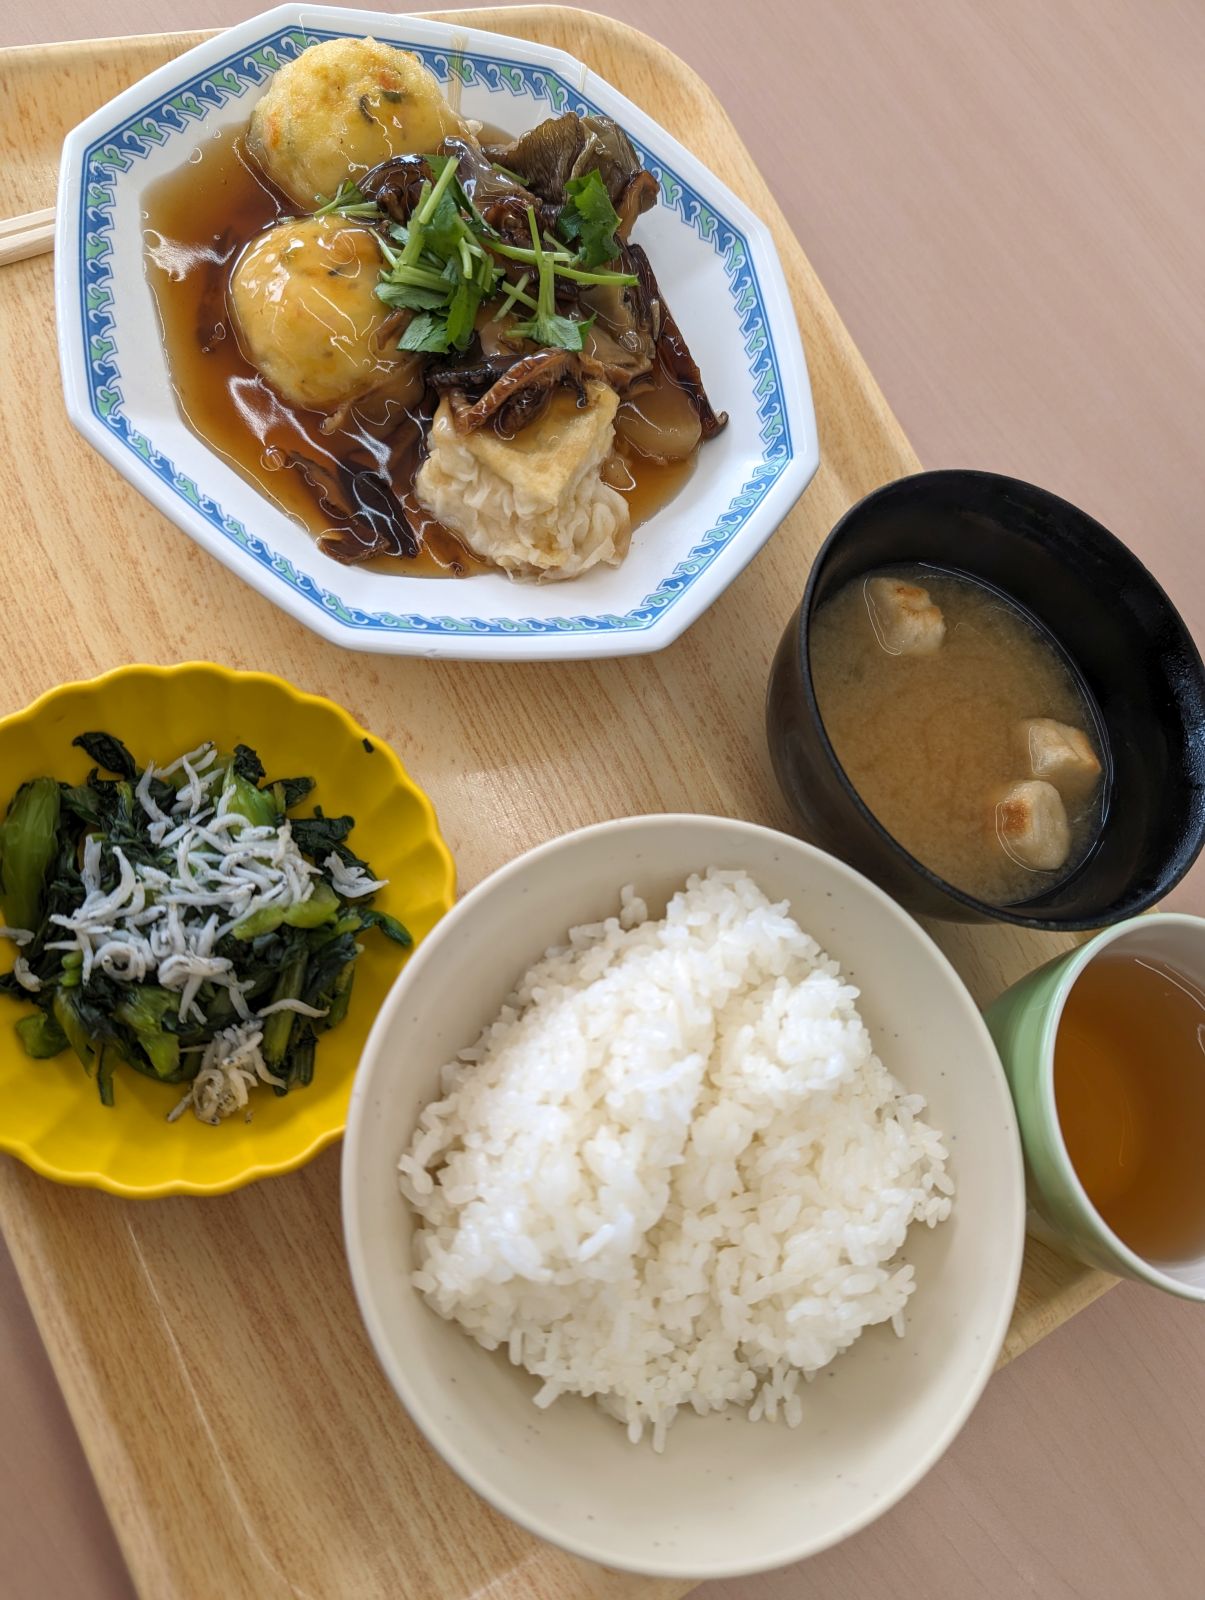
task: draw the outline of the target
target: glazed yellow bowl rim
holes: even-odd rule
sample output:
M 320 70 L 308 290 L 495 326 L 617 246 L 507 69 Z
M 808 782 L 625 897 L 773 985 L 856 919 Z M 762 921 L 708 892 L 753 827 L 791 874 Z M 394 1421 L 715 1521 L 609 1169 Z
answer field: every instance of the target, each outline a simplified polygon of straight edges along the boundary
M 368 739 L 387 762 L 398 788 L 410 790 L 417 798 L 428 825 L 431 841 L 445 868 L 448 904 L 455 903 L 455 864 L 441 833 L 433 805 L 425 791 L 410 777 L 390 743 L 364 727 L 337 701 L 300 689 L 278 675 L 261 670 L 237 669 L 200 658 L 167 666 L 145 663 L 128 663 L 86 679 L 74 679 L 46 690 L 27 706 L 0 719 L 0 735 L 22 723 L 32 723 L 60 697 L 80 689 L 98 690 L 117 679 L 140 675 L 165 681 L 199 672 L 211 673 L 236 684 L 256 683 L 279 691 L 300 707 L 318 707 L 334 711 L 355 739 Z M 45 1158 L 35 1144 L 8 1131 L 0 1118 L 0 1151 L 14 1156 L 41 1176 L 70 1186 L 91 1187 L 125 1198 L 150 1199 L 178 1195 L 210 1196 L 228 1193 L 260 1179 L 296 1170 L 343 1136 L 347 1112 L 288 1157 L 269 1162 L 246 1165 L 224 1177 L 208 1181 L 174 1178 L 159 1182 L 136 1183 L 116 1179 L 102 1169 L 64 1168 Z

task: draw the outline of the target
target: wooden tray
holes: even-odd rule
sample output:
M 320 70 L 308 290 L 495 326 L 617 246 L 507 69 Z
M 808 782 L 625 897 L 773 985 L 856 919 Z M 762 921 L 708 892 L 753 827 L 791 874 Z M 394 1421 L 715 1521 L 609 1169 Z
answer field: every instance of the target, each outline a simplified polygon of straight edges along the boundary
M 0 479 L 0 522 L 7 542 L 6 659 L 0 713 L 14 710 L 48 687 L 135 659 L 160 662 L 199 657 L 273 671 L 337 700 L 391 741 L 434 799 L 465 888 L 524 848 L 582 823 L 649 810 L 700 810 L 790 826 L 768 765 L 761 714 L 770 659 L 821 539 L 850 502 L 919 463 L 722 109 L 701 81 L 666 49 L 615 21 L 555 7 L 456 13 L 465 24 L 541 39 L 569 50 L 624 89 L 744 196 L 774 230 L 795 300 L 814 386 L 824 464 L 805 497 L 754 565 L 683 639 L 661 655 L 613 662 L 554 665 L 441 664 L 347 654 L 311 635 L 238 582 L 142 500 L 67 425 L 58 387 L 49 256 L 0 269 L 0 420 L 6 460 Z M 7 1157 L 0 1165 L 0 1219 L 138 1590 L 153 1599 L 398 1596 L 406 1600 L 671 1600 L 690 1586 L 607 1574 L 542 1545 L 490 1511 L 426 1447 L 376 1368 L 347 1281 L 340 1231 L 337 1150 L 298 1173 L 219 1199 L 132 1203 L 43 1181 Z M 171 35 L 0 51 L 0 94 L 6 109 L 0 217 L 52 204 L 61 136 L 100 103 L 201 37 Z M 1031 1241 L 1005 1358 L 1024 1350 L 1110 1285 L 1108 1277 L 1068 1263 Z M 933 929 L 980 1003 L 1071 941 L 1013 930 Z

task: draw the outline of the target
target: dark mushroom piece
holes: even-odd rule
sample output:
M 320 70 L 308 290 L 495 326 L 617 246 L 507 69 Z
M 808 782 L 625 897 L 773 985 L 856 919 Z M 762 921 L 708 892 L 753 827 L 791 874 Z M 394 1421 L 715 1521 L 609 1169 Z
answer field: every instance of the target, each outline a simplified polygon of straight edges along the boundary
M 530 385 L 519 389 L 497 409 L 492 419 L 493 430 L 503 439 L 509 440 L 541 418 L 548 409 L 554 396 L 560 386 L 552 384 L 541 385 Z
M 457 359 L 439 358 L 430 361 L 426 373 L 427 384 L 439 395 L 458 392 L 475 400 L 481 397 L 521 359 L 539 349 L 515 330 L 517 318 L 512 313 L 500 318 L 484 316 L 479 319 L 475 342 L 468 354 Z
M 474 139 L 451 136 L 441 141 L 437 154 L 454 158 L 457 163 L 457 178 L 465 195 L 489 227 L 510 242 L 526 246 L 531 242 L 527 215 L 528 207 L 534 207 L 540 228 L 550 228 L 555 224 L 557 209 L 549 206 L 514 178 L 496 169 Z
M 507 243 L 527 248 L 532 244 L 527 209 L 534 209 L 540 232 L 550 232 L 555 226 L 560 207 L 549 205 L 535 197 L 523 198 L 512 195 L 491 199 L 480 208 L 482 217 L 486 224 Z
M 455 391 L 449 396 L 453 424 L 458 432 L 469 433 L 490 423 L 500 426 L 500 430 L 510 435 L 534 420 L 546 407 L 553 392 L 565 383 L 577 387 L 580 403 L 584 403 L 585 395 L 579 360 L 575 354 L 566 350 L 549 348 L 519 358 L 478 400 L 472 402 L 462 393 Z
M 599 319 L 584 333 L 581 363 L 584 373 L 606 383 L 622 397 L 647 385 L 654 370 L 655 348 L 651 340 L 644 340 L 637 332 L 632 335 L 633 343 L 627 343 L 627 337 L 608 330 Z
M 483 354 L 445 365 L 432 363 L 427 372 L 427 382 L 440 395 L 454 392 L 479 397 L 489 390 L 520 357 L 518 351 L 491 359 Z
M 373 201 L 395 221 L 405 223 L 418 202 L 424 182 L 432 182 L 432 173 L 424 158 L 418 155 L 400 155 L 389 158 L 372 169 L 359 180 L 358 187 L 365 197 Z
M 420 546 L 404 510 L 387 478 L 368 465 L 333 458 L 329 464 L 295 450 L 286 457 L 288 465 L 299 472 L 314 493 L 322 510 L 344 524 L 319 540 L 324 551 L 344 564 L 354 564 L 380 554 L 415 557 Z
M 533 348 L 528 340 L 516 331 L 519 318 L 513 311 L 500 317 L 494 316 L 479 320 L 477 332 L 482 358 L 498 367 L 498 376 L 521 355 L 531 352 Z
M 489 160 L 519 175 L 540 199 L 560 207 L 565 202 L 567 181 L 597 170 L 617 211 L 626 191 L 644 170 L 628 135 L 611 119 L 601 116 L 566 113 L 559 117 L 549 118 L 505 145 L 485 145 L 484 152 Z M 651 174 L 645 174 L 648 183 L 639 183 L 629 203 L 633 218 L 655 202 L 658 188 Z
M 618 198 L 613 201 L 620 220 L 616 230 L 617 237 L 627 243 L 637 218 L 656 205 L 660 191 L 659 183 L 653 174 L 642 168 L 629 181 Z
M 518 203 L 524 211 L 527 205 L 538 205 L 538 197 L 513 178 L 497 170 L 481 146 L 472 140 L 448 136 L 440 145 L 438 154 L 453 156 L 457 162 L 457 177 L 465 194 L 482 213 L 488 206 L 505 201 Z
M 542 200 L 560 205 L 565 201 L 565 186 L 584 141 L 581 119 L 571 112 L 562 116 L 547 119 L 508 144 L 484 146 L 484 153 L 490 162 L 508 169 L 524 179 L 532 192 Z
M 583 354 L 588 370 L 592 362 L 599 375 L 621 394 L 650 376 L 656 357 L 657 318 L 658 304 L 648 294 L 645 285 L 639 282 L 631 285 L 609 284 L 582 287 L 579 297 L 580 310 L 595 319 L 584 337 Z
M 698 414 L 703 440 L 710 440 L 728 423 L 727 413 L 715 413 L 707 396 L 699 369 L 662 295 L 648 257 L 639 245 L 625 245 L 621 258 L 626 269 L 637 272 L 641 288 L 653 309 L 658 359 L 669 376 L 690 398 Z
M 617 123 L 605 116 L 589 115 L 580 120 L 587 136 L 570 175 L 575 178 L 584 176 L 593 170 L 598 170 L 616 209 L 622 215 L 621 203 L 627 191 L 635 185 L 641 197 L 638 211 L 646 210 L 656 203 L 659 191 L 657 180 L 644 168 L 629 137 Z

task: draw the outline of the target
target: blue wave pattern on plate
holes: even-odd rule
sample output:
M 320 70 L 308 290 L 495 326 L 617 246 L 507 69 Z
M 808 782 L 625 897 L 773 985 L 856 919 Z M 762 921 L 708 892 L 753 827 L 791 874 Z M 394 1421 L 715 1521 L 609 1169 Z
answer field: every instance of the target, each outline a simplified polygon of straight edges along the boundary
M 265 38 L 181 85 L 168 98 L 151 103 L 87 147 L 81 191 L 81 310 L 92 411 L 156 476 L 219 532 L 304 598 L 350 629 L 446 635 L 527 635 L 649 630 L 736 535 L 793 455 L 776 354 L 765 316 L 760 286 L 742 233 L 716 212 L 678 175 L 637 144 L 638 155 L 661 183 L 662 198 L 722 259 L 744 339 L 763 450 L 762 459 L 722 515 L 640 606 L 627 613 L 527 618 L 484 618 L 374 612 L 352 607 L 226 513 L 124 416 L 118 349 L 112 314 L 111 236 L 115 186 L 122 172 L 213 110 L 257 87 L 311 44 L 354 33 L 293 28 Z M 444 84 L 456 76 L 463 85 L 546 102 L 554 113 L 600 114 L 599 107 L 566 84 L 553 70 L 499 57 L 408 44 Z

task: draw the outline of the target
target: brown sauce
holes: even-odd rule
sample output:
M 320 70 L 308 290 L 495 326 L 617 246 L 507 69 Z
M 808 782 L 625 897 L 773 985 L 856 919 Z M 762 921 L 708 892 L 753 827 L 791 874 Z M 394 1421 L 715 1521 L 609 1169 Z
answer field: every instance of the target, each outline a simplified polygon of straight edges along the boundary
M 456 536 L 418 506 L 409 491 L 420 457 L 422 421 L 402 415 L 372 417 L 355 407 L 344 425 L 324 432 L 325 415 L 285 403 L 242 354 L 230 323 L 225 293 L 231 270 L 247 241 L 279 219 L 296 214 L 296 208 L 268 182 L 237 136 L 217 134 L 180 170 L 165 177 L 149 191 L 144 214 L 147 272 L 157 305 L 172 384 L 182 416 L 193 431 L 321 544 L 325 537 L 356 538 L 354 526 L 318 494 L 289 460 L 299 454 L 330 470 L 341 460 L 370 465 L 389 479 L 422 536 L 417 557 L 378 555 L 363 563 L 369 570 L 408 576 L 463 576 L 494 570 L 471 554 Z M 694 467 L 694 455 L 683 461 L 660 462 L 628 449 L 614 457 L 606 477 L 628 499 L 633 529 L 649 519 L 678 492 Z
M 1105 783 L 1099 778 L 1087 793 L 1065 797 L 1071 847 L 1061 868 L 1042 872 L 1015 859 L 997 832 L 995 796 L 1028 777 L 1014 732 L 1026 719 L 1047 718 L 1082 730 L 1096 747 L 1095 719 L 1070 665 L 1034 623 L 993 591 L 960 575 L 917 567 L 888 569 L 848 583 L 820 608 L 812 622 L 809 659 L 820 714 L 834 750 L 851 783 L 878 820 L 909 853 L 950 884 L 989 904 L 1004 905 L 1035 898 L 1069 875 L 1082 862 L 1100 830 Z M 889 576 L 922 587 L 941 610 L 945 623 L 944 643 L 931 655 L 892 654 L 877 634 L 865 584 L 877 576 Z

